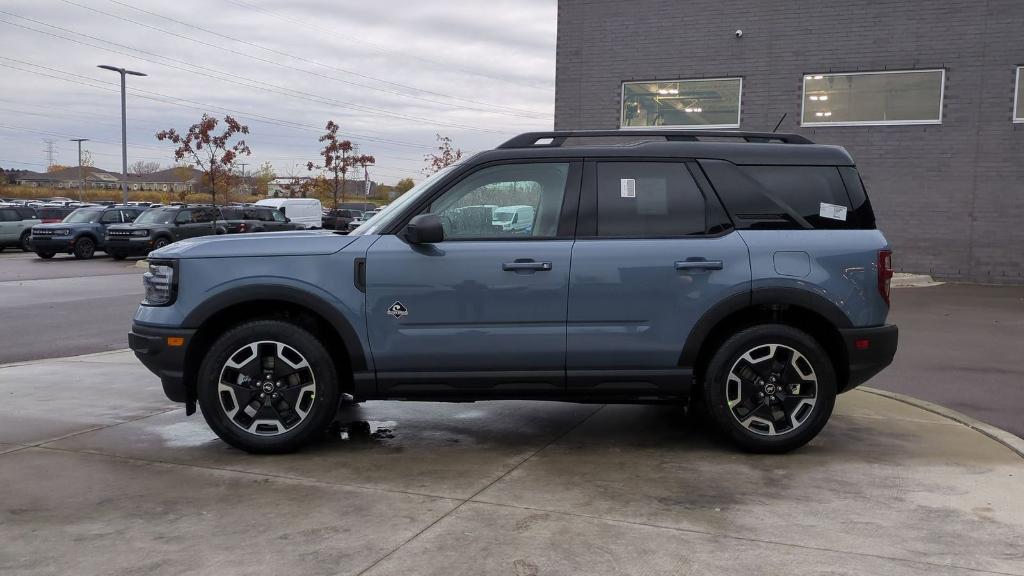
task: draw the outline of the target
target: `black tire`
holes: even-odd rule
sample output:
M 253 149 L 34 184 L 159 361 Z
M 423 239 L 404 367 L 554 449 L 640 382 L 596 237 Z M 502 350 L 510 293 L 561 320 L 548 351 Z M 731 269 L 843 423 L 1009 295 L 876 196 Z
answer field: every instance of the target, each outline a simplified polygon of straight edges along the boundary
M 95 242 L 90 237 L 84 236 L 75 241 L 73 248 L 73 254 L 76 259 L 90 259 L 94 256 L 96 247 Z
M 39 258 L 46 259 L 50 259 L 54 257 L 56 253 L 50 252 L 48 252 L 36 251 L 36 253 Z
M 117 252 L 108 252 L 108 254 L 112 259 L 120 261 L 125 259 L 127 255 L 125 253 Z
M 278 320 L 258 320 L 235 326 L 219 337 L 209 349 L 200 366 L 197 382 L 197 397 L 203 415 L 209 425 L 220 438 L 232 446 L 251 453 L 284 453 L 294 451 L 324 431 L 336 415 L 340 400 L 340 392 L 334 363 L 319 339 L 307 330 L 290 322 Z M 222 372 L 231 369 L 226 367 L 227 362 L 245 347 L 263 341 L 280 342 L 304 357 L 312 376 L 313 396 L 304 418 L 287 428 L 283 422 L 275 435 L 262 435 L 242 429 L 243 423 L 233 420 L 225 404 L 242 403 L 238 396 L 223 397 L 218 390 Z M 257 410 L 281 414 L 267 399 Z M 253 379 L 247 387 L 258 393 L 261 389 L 261 382 Z M 257 355 L 255 361 L 262 365 L 262 355 Z M 304 378 L 303 388 L 310 386 L 310 381 Z M 251 425 L 257 424 L 258 413 L 253 418 Z M 298 414 L 289 407 L 284 412 Z M 302 402 L 301 391 L 297 401 Z M 262 402 L 253 396 L 253 401 Z M 241 405 L 235 408 L 236 415 Z
M 30 232 L 26 231 L 21 235 L 19 243 L 20 248 L 24 252 L 31 252 L 32 250 L 30 244 Z
M 157 237 L 154 241 L 151 251 L 154 251 L 164 247 L 171 243 L 167 238 L 163 237 Z
M 830 358 L 820 344 L 808 334 L 791 326 L 776 324 L 766 324 L 745 329 L 728 338 L 719 348 L 708 364 L 703 381 L 703 395 L 709 415 L 720 431 L 745 450 L 756 453 L 783 453 L 799 448 L 814 438 L 826 424 L 834 407 L 837 390 L 835 371 Z M 769 388 L 769 377 L 750 378 L 745 385 L 737 378 L 730 384 L 730 374 L 735 367 L 742 371 L 742 362 L 763 372 L 774 373 L 772 367 L 783 366 L 776 388 Z M 791 350 L 796 351 L 807 363 L 814 375 L 814 384 L 801 384 L 800 393 L 790 394 L 789 384 L 798 381 L 811 382 L 800 377 L 794 364 L 806 367 Z M 769 404 L 750 393 L 732 409 L 728 401 L 744 398 L 743 390 L 764 394 L 775 390 Z M 756 352 L 762 355 L 773 349 L 765 347 L 779 344 L 775 349 L 789 363 L 771 364 L 773 357 L 752 355 Z M 808 410 L 802 401 L 809 393 L 813 389 L 814 402 Z M 759 364 L 751 364 L 741 358 L 749 352 Z M 747 412 L 747 404 L 759 406 Z M 798 406 L 790 412 L 783 408 L 792 407 L 794 403 Z M 767 418 L 750 418 L 764 414 Z

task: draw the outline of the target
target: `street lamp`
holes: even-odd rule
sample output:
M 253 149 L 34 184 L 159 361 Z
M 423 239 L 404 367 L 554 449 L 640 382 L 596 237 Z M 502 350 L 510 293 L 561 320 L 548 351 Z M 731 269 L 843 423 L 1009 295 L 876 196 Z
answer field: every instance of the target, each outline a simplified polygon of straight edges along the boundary
M 82 142 L 90 140 L 88 139 L 79 138 L 75 139 L 70 139 L 69 141 L 77 142 L 78 146 L 78 164 L 79 186 L 79 202 L 83 201 L 83 190 L 85 182 L 83 175 L 82 158 Z
M 125 69 L 108 65 L 99 65 L 98 67 L 104 69 L 113 71 L 119 73 L 121 78 L 121 104 L 122 126 L 122 189 L 123 203 L 127 205 L 128 199 L 127 174 L 127 155 L 126 132 L 126 75 L 141 76 L 147 76 L 144 73 Z

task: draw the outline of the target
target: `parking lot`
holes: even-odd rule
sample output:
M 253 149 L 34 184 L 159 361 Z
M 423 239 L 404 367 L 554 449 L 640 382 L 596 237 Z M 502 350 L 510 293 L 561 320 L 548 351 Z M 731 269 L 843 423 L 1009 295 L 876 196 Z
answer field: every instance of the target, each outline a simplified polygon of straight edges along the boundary
M 751 456 L 709 434 L 708 424 L 676 407 L 583 405 L 536 402 L 453 404 L 370 402 L 341 409 L 335 429 L 310 449 L 290 456 L 257 457 L 226 447 L 201 420 L 164 398 L 158 380 L 120 347 L 140 293 L 139 272 L 132 262 L 39 260 L 8 250 L 0 256 L 0 321 L 26 329 L 5 331 L 1 348 L 21 361 L 0 367 L 0 574 L 139 574 L 290 572 L 309 574 L 639 574 L 643 573 L 1024 574 L 1024 500 L 1020 496 L 1024 458 L 1010 447 L 955 419 L 865 390 L 843 395 L 826 430 L 806 448 L 785 456 Z M 1020 288 L 947 286 L 896 291 L 893 320 L 903 325 L 896 365 L 869 384 L 928 398 L 1011 429 L 1012 406 L 1020 406 L 1024 361 L 1012 354 L 1024 328 Z

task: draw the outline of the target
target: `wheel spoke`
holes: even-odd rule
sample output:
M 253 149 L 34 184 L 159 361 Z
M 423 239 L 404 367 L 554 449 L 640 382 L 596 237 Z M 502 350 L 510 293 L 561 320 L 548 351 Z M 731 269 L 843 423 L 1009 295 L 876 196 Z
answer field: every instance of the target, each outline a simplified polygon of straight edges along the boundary
M 781 344 L 760 344 L 741 355 L 732 366 L 726 384 L 726 398 L 728 407 L 737 421 L 747 429 L 757 434 L 771 436 L 790 432 L 806 421 L 813 409 L 817 395 L 817 380 L 812 366 L 800 352 L 789 346 Z

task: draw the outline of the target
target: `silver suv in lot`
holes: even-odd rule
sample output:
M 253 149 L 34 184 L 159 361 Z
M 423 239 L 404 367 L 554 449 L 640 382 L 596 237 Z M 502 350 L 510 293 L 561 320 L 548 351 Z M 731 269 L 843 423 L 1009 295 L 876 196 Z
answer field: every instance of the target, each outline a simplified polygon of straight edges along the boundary
M 826 425 L 838 395 L 863 383 L 893 361 L 898 329 L 888 324 L 891 248 L 879 229 L 853 159 L 843 148 L 813 144 L 802 136 L 772 133 L 651 131 L 629 132 L 553 132 L 525 134 L 446 169 L 416 187 L 348 235 L 305 231 L 198 238 L 180 241 L 151 253 L 145 297 L 135 316 L 128 341 L 140 360 L 161 378 L 166 395 L 194 412 L 197 402 L 207 422 L 224 441 L 251 452 L 281 452 L 297 448 L 329 426 L 342 398 L 453 401 L 536 399 L 584 402 L 693 403 L 704 406 L 719 430 L 747 451 L 783 452 L 806 444 Z M 511 227 L 493 215 L 510 211 L 523 221 Z M 625 136 L 638 139 L 627 145 L 600 142 Z
M 41 223 L 34 209 L 26 206 L 6 205 L 0 205 L 0 250 L 9 247 L 17 247 L 27 252 L 31 251 L 30 238 L 32 227 Z

